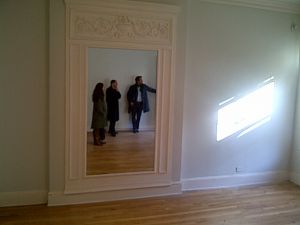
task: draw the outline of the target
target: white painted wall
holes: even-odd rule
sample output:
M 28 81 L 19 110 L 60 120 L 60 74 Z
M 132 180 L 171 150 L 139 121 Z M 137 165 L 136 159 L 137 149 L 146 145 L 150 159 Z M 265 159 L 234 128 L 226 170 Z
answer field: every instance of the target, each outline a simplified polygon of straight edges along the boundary
M 131 117 L 128 113 L 127 92 L 130 86 L 135 83 L 135 77 L 138 75 L 142 75 L 144 83 L 151 87 L 156 89 L 157 57 L 157 51 L 131 50 L 119 49 L 89 48 L 88 59 L 88 112 L 87 129 L 90 130 L 91 125 L 93 105 L 92 102 L 92 96 L 95 85 L 99 82 L 104 83 L 104 90 L 110 86 L 110 81 L 113 79 L 118 81 L 119 90 L 121 94 L 121 98 L 119 101 L 119 109 L 120 119 L 116 124 L 116 130 L 128 130 L 132 129 Z M 152 93 L 148 92 L 148 96 L 150 111 L 142 114 L 140 125 L 140 130 L 151 130 L 155 129 L 155 117 L 156 107 L 155 103 L 156 95 Z
M 298 77 L 298 84 L 297 97 L 295 115 L 294 134 L 293 146 L 293 150 L 291 160 L 291 180 L 299 185 L 300 185 L 300 138 L 299 140 L 300 132 L 300 80 Z M 300 33 L 299 29 L 294 32 L 298 35 L 298 41 L 300 38 Z M 298 65 L 299 75 L 300 77 L 300 72 L 299 68 L 300 68 Z M 300 24 L 300 19 L 299 17 L 298 24 Z M 298 51 L 300 51 L 300 47 L 299 46 Z M 299 56 L 299 60 L 300 62 L 300 58 Z M 299 40 L 298 43 L 300 42 Z
M 293 150 L 291 160 L 291 180 L 299 185 L 300 185 L 300 142 L 299 138 L 300 132 L 300 108 L 299 110 L 300 102 L 300 96 L 299 89 L 300 91 L 299 84 L 298 85 L 298 94 L 297 105 L 295 122 L 294 132 L 295 130 L 294 135 Z
M 296 34 L 290 31 L 291 23 L 299 17 L 294 15 L 255 9 L 205 3 L 195 0 L 191 0 L 188 8 L 187 55 L 187 65 L 185 86 L 183 132 L 182 179 L 186 179 L 213 176 L 234 175 L 236 166 L 240 168 L 242 174 L 253 173 L 264 173 L 274 171 L 288 171 L 293 129 L 294 106 L 296 93 L 296 87 L 299 64 L 299 40 Z M 276 87 L 274 114 L 271 121 L 251 132 L 239 138 L 234 135 L 220 142 L 216 142 L 216 129 L 218 104 L 223 100 L 233 96 L 242 94 L 252 89 L 271 74 L 275 77 Z
M 0 42 L 0 99 L 1 105 L 0 116 L 0 205 L 5 203 L 7 196 L 15 195 L 16 192 L 23 193 L 24 200 L 26 193 L 30 193 L 34 197 L 29 201 L 32 203 L 37 203 L 46 201 L 46 191 L 48 187 L 48 94 L 48 2 L 45 0 L 30 0 L 26 1 L 8 0 L 2 0 L 0 3 L 0 25 L 1 29 Z M 22 199 L 18 200 L 22 203 Z
M 174 109 L 176 121 L 174 125 L 173 182 L 179 181 L 181 175 L 183 179 L 213 176 L 232 175 L 236 166 L 240 166 L 243 173 L 254 173 L 289 169 L 294 107 L 299 60 L 299 37 L 290 31 L 290 23 L 298 16 L 255 9 L 202 3 L 197 1 L 167 0 L 147 0 L 151 2 L 174 4 L 182 7 L 178 20 L 179 27 L 178 31 L 175 82 L 175 104 Z M 29 203 L 46 202 L 45 194 L 49 189 L 50 193 L 62 193 L 64 188 L 65 158 L 64 146 L 65 102 L 65 20 L 63 0 L 50 0 L 50 36 L 48 41 L 48 0 L 34 0 L 22 1 L 10 0 L 0 1 L 0 25 L 1 29 L 0 42 L 0 96 L 1 106 L 0 115 L 2 119 L 0 125 L 0 203 L 5 199 L 17 199 L 17 193 Z M 239 139 L 232 137 L 218 143 L 216 141 L 216 112 L 220 101 L 233 95 L 243 93 L 271 74 L 275 75 L 277 88 L 276 100 L 276 109 L 271 122 L 248 134 Z M 299 159 L 299 143 L 296 141 L 296 150 L 293 159 Z M 300 162 L 296 160 L 293 169 L 298 174 Z M 48 43 L 50 47 L 49 69 L 50 73 L 48 78 Z M 297 123 L 295 137 L 299 136 L 299 123 Z M 186 33 L 185 18 L 188 13 L 188 25 Z M 186 2 L 190 3 L 186 12 Z M 180 166 L 181 161 L 182 148 L 182 170 Z M 185 71 L 185 59 L 187 64 Z
M 49 191 L 49 195 L 55 192 L 62 192 L 64 189 L 65 163 L 65 122 L 65 89 L 66 85 L 65 78 L 65 58 L 66 60 L 65 51 L 65 9 L 63 0 L 50 0 L 49 9 L 49 53 L 50 51 L 49 60 Z

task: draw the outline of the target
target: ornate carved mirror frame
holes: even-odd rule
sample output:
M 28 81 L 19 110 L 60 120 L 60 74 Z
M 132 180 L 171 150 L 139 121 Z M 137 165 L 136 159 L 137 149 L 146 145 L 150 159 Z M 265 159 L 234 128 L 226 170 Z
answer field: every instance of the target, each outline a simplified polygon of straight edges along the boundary
M 71 194 L 92 192 L 168 186 L 172 184 L 172 167 L 172 141 L 173 101 L 173 81 L 175 50 L 175 27 L 177 8 L 172 6 L 165 6 L 154 4 L 129 1 L 117 1 L 77 0 L 65 0 L 66 6 L 66 119 L 66 157 L 65 180 L 65 194 Z M 88 48 L 111 48 L 145 50 L 154 50 L 158 52 L 157 72 L 156 119 L 155 154 L 154 171 L 129 173 L 86 176 L 87 114 Z

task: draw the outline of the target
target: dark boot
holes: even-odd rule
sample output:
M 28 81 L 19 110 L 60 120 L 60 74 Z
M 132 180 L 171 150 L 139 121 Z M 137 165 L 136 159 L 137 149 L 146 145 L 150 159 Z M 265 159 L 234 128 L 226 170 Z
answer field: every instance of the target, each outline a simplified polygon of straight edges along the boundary
M 94 145 L 98 145 L 97 146 L 101 145 L 99 141 L 99 136 L 100 138 L 99 131 L 98 129 L 94 129 L 93 131 Z
M 99 134 L 99 140 L 98 138 L 100 145 L 105 144 L 106 144 L 105 139 L 105 129 L 103 128 L 101 128 L 98 130 Z

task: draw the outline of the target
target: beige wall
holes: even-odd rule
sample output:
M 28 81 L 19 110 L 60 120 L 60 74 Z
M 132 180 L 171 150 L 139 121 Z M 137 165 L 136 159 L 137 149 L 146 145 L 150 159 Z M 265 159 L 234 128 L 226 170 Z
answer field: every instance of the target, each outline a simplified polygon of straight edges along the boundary
M 9 0 L 2 0 L 0 3 L 0 27 L 1 31 L 0 40 L 0 100 L 1 104 L 0 115 L 0 193 L 23 191 L 40 192 L 45 192 L 48 188 L 48 79 L 48 0 L 29 0 L 25 1 Z

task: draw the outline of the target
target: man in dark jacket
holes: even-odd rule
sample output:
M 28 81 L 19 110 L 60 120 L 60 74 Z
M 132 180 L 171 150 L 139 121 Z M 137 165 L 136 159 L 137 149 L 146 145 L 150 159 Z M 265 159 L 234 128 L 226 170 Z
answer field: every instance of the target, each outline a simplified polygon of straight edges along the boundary
M 149 111 L 149 105 L 147 92 L 150 91 L 148 92 L 156 93 L 156 89 L 154 89 L 150 87 L 145 84 L 143 84 L 142 76 L 137 76 L 135 79 L 135 84 L 131 86 L 130 87 L 127 93 L 128 107 L 129 105 L 128 112 L 132 114 L 133 133 L 135 133 L 139 132 L 139 125 L 142 112 L 142 111 L 145 113 Z
M 107 113 L 107 119 L 109 122 L 109 127 L 108 134 L 109 132 L 112 136 L 116 136 L 117 133 L 115 129 L 115 125 L 116 123 L 119 119 L 119 100 L 121 97 L 121 95 L 118 89 L 118 84 L 116 80 L 111 80 L 111 84 L 109 88 L 106 89 L 106 93 Z

